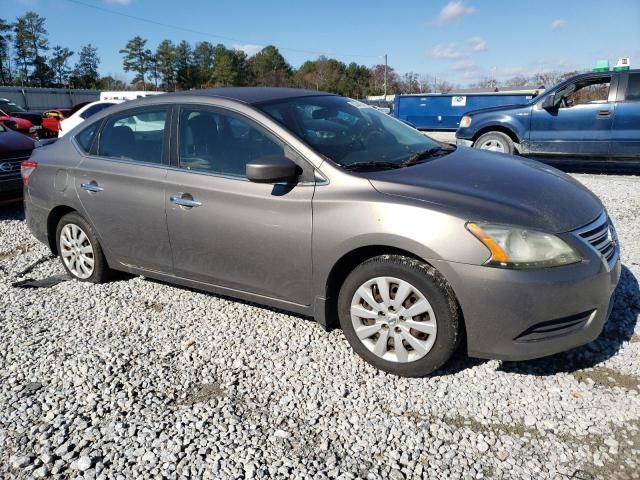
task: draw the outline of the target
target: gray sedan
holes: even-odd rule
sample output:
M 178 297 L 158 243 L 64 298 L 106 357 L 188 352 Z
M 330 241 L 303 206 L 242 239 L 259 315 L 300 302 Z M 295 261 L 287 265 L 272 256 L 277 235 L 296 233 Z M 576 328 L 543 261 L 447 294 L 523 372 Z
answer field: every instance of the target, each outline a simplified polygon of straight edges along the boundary
M 158 96 L 107 108 L 54 143 L 36 149 L 22 170 L 27 221 L 32 233 L 60 256 L 65 269 L 76 279 L 102 283 L 116 269 L 312 316 L 326 328 L 340 326 L 353 349 L 368 362 L 385 371 L 404 376 L 425 376 L 444 364 L 461 344 L 470 356 L 518 360 L 553 354 L 595 340 L 607 320 L 621 269 L 615 230 L 599 199 L 571 177 L 535 161 L 437 143 L 416 130 L 360 102 L 334 95 L 295 89 L 241 88 L 194 91 Z

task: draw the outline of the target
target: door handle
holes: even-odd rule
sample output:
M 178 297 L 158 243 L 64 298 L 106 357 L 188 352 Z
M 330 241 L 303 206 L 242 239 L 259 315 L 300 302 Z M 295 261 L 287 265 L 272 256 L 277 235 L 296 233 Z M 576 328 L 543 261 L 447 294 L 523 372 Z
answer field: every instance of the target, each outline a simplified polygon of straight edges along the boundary
M 597 113 L 598 118 L 608 118 L 611 116 L 611 112 L 608 110 L 602 110 Z
M 175 195 L 170 197 L 170 201 L 175 204 L 184 207 L 197 207 L 202 205 L 202 203 L 194 200 L 192 196 L 188 194 L 181 195 Z
M 80 186 L 83 189 L 91 193 L 95 193 L 103 191 L 103 187 L 101 187 L 94 181 L 92 181 L 88 183 L 81 183 Z

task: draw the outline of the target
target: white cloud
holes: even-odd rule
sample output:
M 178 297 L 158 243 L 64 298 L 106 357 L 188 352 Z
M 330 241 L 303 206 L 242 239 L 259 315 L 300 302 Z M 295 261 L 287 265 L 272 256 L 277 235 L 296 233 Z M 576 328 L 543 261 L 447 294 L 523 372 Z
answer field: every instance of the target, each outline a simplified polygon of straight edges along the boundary
M 466 72 L 471 71 L 475 71 L 479 70 L 479 66 L 474 62 L 467 60 L 460 60 L 453 63 L 451 67 L 452 70 Z
M 457 43 L 450 43 L 448 44 L 439 44 L 433 47 L 431 54 L 434 58 L 445 59 L 455 59 L 460 58 L 466 56 L 462 51 Z
M 470 37 L 465 43 L 461 44 L 456 43 L 438 44 L 434 46 L 431 52 L 432 57 L 440 59 L 448 59 L 452 60 L 470 57 L 472 54 L 484 52 L 488 51 L 487 42 L 481 37 Z
M 106 4 L 121 6 L 127 6 L 131 5 L 132 1 L 133 0 L 104 0 Z
M 468 40 L 468 42 L 470 45 L 473 52 L 484 52 L 488 50 L 486 40 L 485 40 L 481 37 L 473 37 Z
M 551 25 L 550 25 L 552 30 L 557 30 L 561 29 L 566 26 L 568 22 L 566 20 L 560 19 L 556 19 L 552 21 Z
M 242 50 L 249 57 L 253 56 L 264 48 L 262 45 L 250 44 L 234 44 L 232 47 L 237 50 Z
M 441 10 L 438 18 L 437 23 L 442 24 L 452 21 L 465 15 L 471 14 L 475 13 L 476 9 L 470 6 L 465 6 L 462 0 L 454 0 L 446 4 Z
M 514 66 L 512 67 L 507 67 L 501 68 L 499 72 L 498 71 L 499 76 L 506 76 L 510 77 L 517 76 L 530 76 L 533 70 L 532 69 L 519 66 Z

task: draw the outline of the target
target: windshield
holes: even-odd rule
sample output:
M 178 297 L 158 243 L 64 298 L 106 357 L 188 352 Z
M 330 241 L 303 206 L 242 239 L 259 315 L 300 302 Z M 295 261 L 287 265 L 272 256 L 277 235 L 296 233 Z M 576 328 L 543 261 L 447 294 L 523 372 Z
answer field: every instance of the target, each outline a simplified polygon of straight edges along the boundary
M 409 126 L 361 102 L 338 96 L 311 96 L 261 104 L 257 107 L 285 126 L 320 153 L 343 166 L 359 164 L 401 165 L 418 154 L 439 149 L 440 145 Z
M 0 109 L 4 110 L 6 112 L 10 113 L 25 112 L 25 110 L 21 107 L 14 103 L 6 99 L 0 99 Z

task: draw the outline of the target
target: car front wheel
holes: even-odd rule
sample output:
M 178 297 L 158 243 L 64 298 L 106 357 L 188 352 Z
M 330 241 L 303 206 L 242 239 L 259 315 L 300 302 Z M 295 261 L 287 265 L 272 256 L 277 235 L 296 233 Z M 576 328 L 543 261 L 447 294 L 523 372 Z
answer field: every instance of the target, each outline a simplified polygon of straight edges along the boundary
M 77 213 L 73 212 L 63 216 L 58 224 L 56 234 L 58 252 L 65 270 L 75 279 L 94 283 L 100 283 L 107 280 L 109 273 L 109 269 L 100 245 L 91 225 Z
M 460 343 L 462 328 L 460 311 L 453 292 L 444 279 L 432 266 L 411 258 L 397 255 L 384 255 L 367 260 L 352 271 L 343 284 L 338 301 L 340 323 L 346 337 L 353 349 L 367 362 L 380 369 L 393 374 L 412 377 L 426 376 L 443 365 L 452 355 Z
M 501 132 L 488 132 L 479 137 L 474 143 L 474 148 L 510 154 L 514 153 L 515 148 L 513 140 L 507 135 Z

